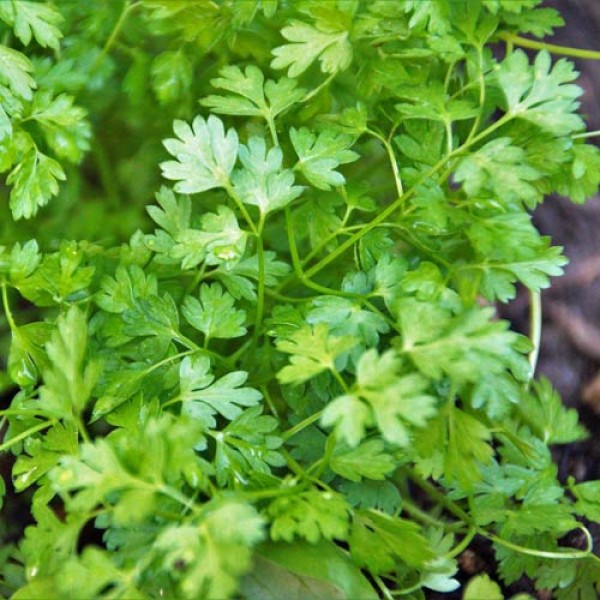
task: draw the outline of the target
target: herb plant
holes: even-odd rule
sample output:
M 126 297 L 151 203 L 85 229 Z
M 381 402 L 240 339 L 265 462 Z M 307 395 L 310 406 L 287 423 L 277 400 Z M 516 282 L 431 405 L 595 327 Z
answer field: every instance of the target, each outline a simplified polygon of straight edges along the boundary
M 539 342 L 540 294 L 567 261 L 532 225 L 530 211 L 552 192 L 582 203 L 600 183 L 600 151 L 587 142 L 574 65 L 559 54 L 598 58 L 598 53 L 546 45 L 541 39 L 563 23 L 558 13 L 534 0 L 135 0 L 113 0 L 99 11 L 91 2 L 0 2 L 0 169 L 5 175 L 0 282 L 5 318 L 1 451 L 13 456 L 12 477 L 6 477 L 6 514 L 31 511 L 30 521 L 3 519 L 0 588 L 11 598 L 414 599 L 459 588 L 457 559 L 477 535 L 492 542 L 498 563 L 497 581 L 479 575 L 465 587 L 464 598 L 502 598 L 500 588 L 526 575 L 558 600 L 593 599 L 600 595 L 600 564 L 585 523 L 600 520 L 600 482 L 559 482 L 549 448 L 581 439 L 587 434 L 546 381 L 532 379 Z M 529 340 L 496 316 L 496 306 L 514 299 L 519 284 L 531 291 L 532 331 Z M 588 547 L 573 549 L 562 541 L 571 530 L 581 530 Z

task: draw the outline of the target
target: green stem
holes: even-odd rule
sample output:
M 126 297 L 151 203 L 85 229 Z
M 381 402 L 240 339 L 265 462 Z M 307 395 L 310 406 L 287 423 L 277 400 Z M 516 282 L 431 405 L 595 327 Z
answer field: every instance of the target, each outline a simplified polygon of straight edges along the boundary
M 393 148 L 389 140 L 377 132 L 372 130 L 367 130 L 367 133 L 379 140 L 383 144 L 388 156 L 394 179 L 398 198 L 404 195 L 403 186 L 396 158 Z
M 426 512 L 406 498 L 402 497 L 401 509 L 413 517 L 419 520 L 426 525 L 437 527 L 447 528 L 449 524 L 438 519 Z
M 589 138 L 598 137 L 600 136 L 600 130 L 593 130 L 595 131 L 591 131 L 578 134 L 572 135 L 572 139 L 585 139 Z
M 529 335 L 533 348 L 529 355 L 529 362 L 531 366 L 531 378 L 534 377 L 540 350 L 542 325 L 542 312 L 541 293 L 538 291 L 530 291 L 529 295 L 530 299 L 530 330 Z
M 323 410 L 320 410 L 306 418 L 300 422 L 284 432 L 283 432 L 281 436 L 283 440 L 287 440 L 308 427 L 319 420 L 323 414 Z
M 477 143 L 514 118 L 514 115 L 507 113 L 497 121 L 480 133 L 455 150 L 450 154 L 445 156 L 416 182 L 416 184 L 384 209 L 374 218 L 355 234 L 343 242 L 332 252 L 310 268 L 304 273 L 305 277 L 310 278 L 339 257 L 372 230 L 378 226 L 397 210 L 401 208 L 407 199 L 413 196 L 421 183 L 430 178 L 438 171 L 444 167 L 450 159 L 458 155 L 463 152 L 471 146 Z
M 7 441 L 0 445 L 0 452 L 3 452 L 12 446 L 32 435 L 42 430 L 52 426 L 56 424 L 56 420 L 51 420 L 34 426 L 24 431 Z
M 349 391 L 349 388 L 339 372 L 334 367 L 330 367 L 330 371 L 346 395 Z
M 377 585 L 381 592 L 384 600 L 394 600 L 393 596 L 391 592 L 380 577 L 376 575 L 373 575 L 373 579 Z
M 471 526 L 463 539 L 452 549 L 446 554 L 446 557 L 453 558 L 460 555 L 470 544 L 473 539 L 477 533 L 477 528 Z
M 569 550 L 562 552 L 546 551 L 523 546 L 505 540 L 478 528 L 478 533 L 486 537 L 491 541 L 514 551 L 524 554 L 541 558 L 557 559 L 562 560 L 571 560 L 592 557 L 593 541 L 590 532 L 583 526 L 579 527 L 585 534 L 588 547 L 584 550 Z
M 486 96 L 486 92 L 485 77 L 483 71 L 483 67 L 484 63 L 483 58 L 482 48 L 478 46 L 477 48 L 478 56 L 478 73 L 479 95 L 479 111 L 474 121 L 466 141 L 468 142 L 476 135 L 482 120 Z
M 268 125 L 272 140 L 274 146 L 279 147 L 278 136 L 276 129 L 274 119 L 269 116 L 270 117 L 266 117 L 266 120 Z
M 223 184 L 224 189 L 226 190 L 229 196 L 233 199 L 250 229 L 253 234 L 257 237 L 259 237 L 258 229 L 247 210 L 245 205 L 234 189 L 230 182 L 227 182 Z
M 2 300 L 3 306 L 7 321 L 12 332 L 19 330 L 15 322 L 13 318 L 12 312 L 9 305 L 7 289 L 6 281 L 3 281 L 1 285 L 2 289 Z
M 298 103 L 304 103 L 310 101 L 314 97 L 332 81 L 337 74 L 337 72 L 333 72 L 318 86 L 305 95 Z
M 500 37 L 507 42 L 525 48 L 539 50 L 545 50 L 553 54 L 591 60 L 600 60 L 600 51 L 582 49 L 558 45 L 550 43 L 533 40 L 509 33 L 503 33 Z
M 108 53 L 115 42 L 129 14 L 136 8 L 141 5 L 140 1 L 131 4 L 125 0 L 121 13 L 118 18 L 109 37 L 95 61 L 91 69 L 91 73 L 95 70 Z
M 80 415 L 76 415 L 74 419 L 78 431 L 81 436 L 82 440 L 86 443 L 91 443 L 91 439 L 88 433 L 84 423 Z
M 254 342 L 257 343 L 261 333 L 264 310 L 265 288 L 265 263 L 264 244 L 262 235 L 265 222 L 265 215 L 261 212 L 257 233 L 257 247 L 258 269 L 257 304 L 254 330 L 253 335 Z

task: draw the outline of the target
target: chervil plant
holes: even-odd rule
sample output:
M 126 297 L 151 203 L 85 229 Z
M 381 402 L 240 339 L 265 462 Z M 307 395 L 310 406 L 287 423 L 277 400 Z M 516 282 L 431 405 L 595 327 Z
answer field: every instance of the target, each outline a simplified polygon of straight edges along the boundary
M 99 11 L 93 2 L 0 2 L 0 170 L 5 173 L 0 284 L 5 316 L 2 424 L 7 516 L 0 532 L 0 589 L 13 598 L 347 599 L 417 599 L 460 588 L 457 559 L 477 535 L 493 544 L 499 572 L 474 578 L 463 592 L 468 600 L 503 597 L 499 586 L 526 576 L 561 600 L 596 598 L 600 591 L 600 562 L 585 523 L 600 520 L 600 482 L 559 482 L 549 448 L 586 437 L 574 411 L 565 409 L 547 381 L 533 379 L 539 341 L 540 293 L 567 261 L 531 223 L 530 211 L 550 192 L 581 202 L 598 190 L 600 155 L 578 111 L 577 71 L 563 55 L 599 58 L 597 53 L 550 46 L 539 40 L 563 22 L 537 0 L 113 0 Z M 514 299 L 517 284 L 531 290 L 532 333 L 529 340 L 496 316 L 496 306 Z M 562 540 L 572 530 L 581 530 L 588 547 L 573 549 Z

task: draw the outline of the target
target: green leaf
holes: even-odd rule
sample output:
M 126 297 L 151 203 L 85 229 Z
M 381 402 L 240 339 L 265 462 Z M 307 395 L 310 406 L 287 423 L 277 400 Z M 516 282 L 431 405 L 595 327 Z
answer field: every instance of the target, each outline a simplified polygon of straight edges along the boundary
M 289 496 L 281 496 L 277 498 L 269 505 L 267 512 L 272 522 L 271 531 L 271 537 L 273 541 L 282 540 L 290 542 L 297 537 L 303 538 L 313 544 L 322 539 L 346 539 L 348 534 L 349 506 L 343 497 L 337 493 L 309 490 Z
M 489 142 L 473 153 L 461 160 L 456 169 L 454 176 L 458 182 L 463 183 L 464 190 L 470 197 L 476 197 L 485 192 L 491 192 L 498 201 L 504 204 L 523 202 L 527 207 L 533 207 L 542 200 L 542 194 L 533 183 L 543 177 L 542 173 L 526 163 L 526 152 L 521 148 L 511 144 L 511 138 L 501 137 Z
M 150 295 L 145 298 L 136 298 L 134 309 L 123 312 L 123 319 L 126 325 L 124 329 L 125 334 L 132 337 L 154 336 L 170 340 L 179 336 L 179 313 L 173 299 L 167 292 L 162 297 L 155 295 Z
M 72 423 L 64 425 L 59 423 L 51 428 L 41 437 L 28 439 L 24 449 L 25 453 L 20 455 L 15 463 L 12 471 L 13 481 L 16 490 L 20 492 L 29 487 L 47 474 L 51 469 L 55 467 L 64 455 L 77 454 L 78 450 L 77 429 Z
M 95 300 L 99 307 L 106 312 L 120 314 L 127 310 L 135 309 L 138 300 L 149 298 L 156 295 L 158 290 L 156 277 L 151 274 L 146 275 L 143 269 L 136 265 L 131 265 L 128 269 L 123 265 L 118 265 L 114 277 L 106 276 L 101 280 L 101 290 L 95 295 Z
M 176 51 L 166 51 L 159 55 L 153 60 L 151 70 L 151 78 L 152 88 L 160 103 L 164 105 L 180 100 L 188 93 L 193 81 L 193 66 L 185 53 L 180 49 Z
M 331 459 L 329 465 L 332 470 L 337 474 L 351 481 L 361 481 L 363 477 L 368 479 L 381 480 L 388 474 L 395 469 L 396 464 L 392 456 L 384 452 L 384 444 L 379 440 L 369 440 L 355 448 L 347 449 L 337 447 Z
M 561 399 L 547 379 L 543 378 L 539 381 L 533 381 L 533 393 L 526 395 L 519 400 L 518 411 L 535 434 L 546 444 L 566 444 L 585 439 L 588 435 L 585 429 L 579 424 L 577 410 L 569 409 L 564 406 Z
M 0 10 L 0 18 L 13 28 L 15 34 L 22 44 L 29 45 L 33 37 L 40 46 L 58 50 L 62 33 L 58 27 L 64 20 L 60 12 L 50 4 L 43 3 L 26 0 L 10 0 L 2 3 Z
M 294 104 L 302 99 L 305 94 L 305 89 L 298 88 L 295 80 L 284 77 L 276 81 L 269 80 L 265 83 L 263 72 L 254 65 L 248 65 L 244 72 L 238 66 L 226 66 L 221 69 L 219 78 L 211 80 L 212 86 L 232 93 L 226 96 L 216 95 L 210 95 L 202 99 L 199 103 L 210 108 L 216 113 L 223 114 L 246 116 L 260 116 L 270 122 Z
M 261 473 L 270 473 L 270 467 L 283 467 L 287 464 L 285 458 L 278 450 L 284 441 L 274 432 L 278 425 L 277 420 L 270 416 L 262 414 L 262 406 L 256 406 L 246 410 L 224 428 L 222 433 L 215 436 L 216 449 L 215 458 L 215 469 L 218 483 L 223 486 L 229 481 L 233 483 L 245 477 L 251 480 Z
M 200 355 L 192 357 L 186 357 L 181 363 L 179 371 L 180 379 L 180 393 L 177 399 L 183 403 L 182 412 L 200 420 L 200 422 L 209 423 L 214 426 L 213 414 L 219 413 L 229 420 L 236 419 L 242 412 L 242 408 L 257 405 L 263 397 L 258 391 L 248 387 L 241 387 L 246 381 L 248 374 L 243 371 L 230 372 L 216 381 L 210 370 L 210 361 L 206 356 Z
M 413 522 L 396 517 L 392 517 L 374 510 L 356 512 L 354 517 L 349 541 L 351 555 L 357 565 L 367 568 L 373 575 L 393 570 L 399 561 L 414 567 L 422 567 L 425 563 L 433 558 L 434 554 L 429 542 L 423 535 L 419 526 Z
M 547 51 L 543 50 L 536 55 L 533 66 L 529 64 L 527 56 L 523 50 L 515 50 L 500 65 L 495 75 L 506 99 L 508 114 L 531 122 L 556 136 L 568 135 L 574 132 L 584 129 L 584 123 L 581 117 L 575 113 L 578 106 L 577 98 L 584 92 L 580 87 L 571 83 L 576 79 L 577 75 L 572 63 L 562 58 L 553 67 L 551 56 Z
M 343 550 L 330 542 L 320 541 L 315 544 L 299 541 L 291 543 L 263 543 L 257 548 L 253 568 L 241 581 L 241 596 L 246 600 L 279 600 L 283 597 L 294 600 L 376 600 L 377 594 L 368 581 Z
M 411 441 L 411 427 L 422 427 L 430 416 L 435 414 L 435 398 L 427 393 L 428 381 L 417 373 L 401 375 L 402 362 L 392 350 L 380 355 L 374 348 L 362 353 L 357 366 L 357 381 L 350 394 L 338 397 L 325 408 L 322 419 L 322 425 L 334 425 L 336 433 L 351 447 L 355 447 L 364 434 L 365 427 L 372 424 L 376 425 L 386 441 L 399 446 L 407 446 Z
M 185 299 L 182 308 L 182 312 L 187 321 L 196 329 L 205 335 L 205 345 L 211 338 L 236 338 L 244 335 L 247 331 L 245 326 L 246 314 L 244 310 L 234 308 L 234 299 L 230 294 L 223 290 L 219 284 L 203 284 L 200 288 L 200 300 L 188 295 Z
M 75 98 L 66 94 L 55 96 L 50 92 L 40 91 L 35 94 L 30 110 L 29 119 L 33 120 L 40 126 L 47 144 L 59 158 L 63 158 L 73 163 L 79 163 L 89 148 L 89 139 L 91 135 L 90 126 L 86 119 L 87 113 L 84 109 L 74 104 Z
M 349 336 L 362 341 L 364 346 L 373 346 L 379 344 L 380 335 L 389 332 L 389 326 L 387 322 L 381 315 L 370 310 L 364 309 L 359 301 L 338 296 L 318 296 L 312 301 L 312 305 L 306 319 L 311 325 L 327 324 L 333 335 L 342 336 Z M 354 292 L 356 290 L 344 290 Z
M 354 347 L 356 343 L 355 338 L 348 336 L 333 337 L 329 335 L 328 327 L 322 323 L 314 327 L 305 326 L 291 334 L 287 340 L 281 340 L 277 342 L 277 350 L 291 354 L 290 364 L 279 371 L 277 377 L 281 383 L 301 383 L 326 370 L 332 370 L 336 368 L 336 359 Z
M 9 87 L 13 94 L 25 100 L 31 100 L 33 96 L 32 90 L 38 86 L 30 74 L 35 70 L 32 64 L 24 54 L 0 44 L 0 83 Z
M 321 31 L 305 23 L 295 20 L 291 25 L 283 28 L 280 33 L 291 43 L 275 48 L 272 53 L 275 57 L 270 64 L 271 68 L 278 69 L 288 68 L 288 77 L 294 78 L 302 74 L 317 58 L 320 63 L 321 71 L 325 73 L 333 73 L 344 70 L 349 66 L 352 60 L 352 47 L 348 40 L 348 31 L 329 32 Z
M 289 169 L 282 169 L 283 154 L 279 147 L 273 147 L 267 151 L 265 139 L 253 136 L 249 140 L 247 145 L 240 145 L 239 155 L 243 168 L 235 171 L 232 178 L 235 191 L 244 203 L 257 206 L 262 215 L 284 207 L 300 195 L 304 189 L 300 186 L 295 186 L 293 172 Z
M 458 382 L 478 381 L 482 368 L 489 373 L 503 372 L 508 364 L 518 369 L 518 373 L 526 374 L 528 370 L 525 359 L 515 348 L 519 338 L 514 332 L 508 331 L 508 326 L 506 322 L 492 320 L 494 311 L 490 308 L 470 310 L 457 317 L 453 317 L 446 311 L 430 303 L 423 303 L 407 298 L 400 301 L 397 306 L 403 338 L 401 352 L 409 356 L 422 373 L 436 380 L 446 374 Z
M 328 191 L 332 186 L 339 186 L 345 183 L 344 175 L 335 170 L 340 165 L 355 161 L 359 158 L 358 154 L 350 149 L 355 140 L 353 135 L 337 133 L 334 129 L 324 129 L 317 134 L 304 127 L 298 130 L 290 128 L 290 138 L 299 159 L 295 168 L 301 171 L 308 181 L 317 188 Z
M 31 148 L 19 164 L 12 170 L 7 179 L 7 184 L 13 186 L 10 195 L 10 206 L 14 219 L 30 218 L 36 214 L 39 208 L 46 205 L 52 196 L 56 196 L 59 191 L 59 181 L 65 180 L 66 176 L 60 164 L 53 159 L 43 154 L 35 148 Z
M 176 571 L 181 572 L 179 585 L 180 593 L 182 598 L 230 598 L 238 586 L 238 578 L 251 568 L 252 547 L 259 543 L 264 537 L 263 530 L 264 521 L 252 506 L 235 500 L 212 501 L 200 522 L 177 525 L 172 525 L 164 529 L 153 544 L 153 549 L 162 556 L 162 568 L 168 575 Z
M 100 364 L 98 360 L 88 360 L 87 353 L 88 335 L 87 320 L 84 314 L 77 307 L 72 307 L 57 320 L 57 327 L 46 346 L 50 366 L 43 371 L 43 385 L 40 390 L 40 407 L 48 417 L 73 421 L 79 417 L 90 399 L 93 387 L 100 374 Z
M 504 600 L 504 596 L 499 585 L 495 581 L 491 580 L 487 574 L 482 574 L 470 579 L 467 585 L 463 596 L 463 600 L 480 600 L 484 598 L 487 600 Z
M 175 121 L 173 127 L 178 139 L 168 139 L 163 142 L 166 149 L 176 160 L 161 163 L 162 174 L 166 179 L 178 181 L 173 188 L 180 193 L 191 194 L 229 185 L 229 179 L 237 158 L 238 148 L 238 136 L 234 129 L 229 129 L 226 134 L 221 120 L 214 116 L 209 116 L 206 121 L 200 116 L 196 116 L 191 126 L 182 121 Z

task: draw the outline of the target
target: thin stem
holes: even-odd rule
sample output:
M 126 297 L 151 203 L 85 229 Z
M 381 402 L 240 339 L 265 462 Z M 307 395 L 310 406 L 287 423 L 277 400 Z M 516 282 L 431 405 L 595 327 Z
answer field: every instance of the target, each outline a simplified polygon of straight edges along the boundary
M 287 440 L 308 427 L 319 420 L 323 414 L 323 410 L 320 410 L 306 418 L 300 422 L 284 432 L 283 432 L 281 436 L 283 440 Z
M 123 5 L 123 8 L 116 22 L 110 35 L 93 65 L 91 71 L 94 71 L 108 53 L 115 42 L 129 14 L 136 8 L 141 5 L 140 1 L 129 4 L 126 0 Z
M 586 537 L 588 547 L 584 550 L 569 550 L 562 552 L 546 551 L 527 547 L 516 544 L 479 529 L 478 532 L 486 537 L 491 541 L 519 553 L 542 558 L 569 560 L 592 557 L 593 542 L 590 532 L 583 526 L 580 527 Z
M 572 135 L 572 139 L 585 139 L 589 138 L 598 137 L 600 136 L 600 130 L 593 130 L 595 131 L 591 131 Z
M 453 558 L 461 554 L 470 544 L 473 539 L 477 533 L 477 528 L 471 526 L 463 539 L 452 549 L 446 554 L 446 557 Z
M 500 37 L 507 42 L 525 48 L 537 50 L 545 50 L 553 54 L 591 60 L 600 60 L 600 51 L 590 50 L 571 47 L 533 40 L 509 33 L 503 33 Z
M 227 182 L 222 185 L 232 199 L 233 199 L 241 213 L 243 217 L 247 223 L 252 233 L 257 237 L 259 237 L 258 229 L 256 225 L 247 210 L 243 202 L 234 189 L 230 182 Z
M 280 416 L 276 406 L 272 398 L 269 390 L 267 384 L 260 385 L 260 389 L 267 405 L 272 414 L 279 420 Z
M 486 90 L 485 77 L 483 71 L 483 56 L 481 47 L 477 47 L 479 68 L 478 74 L 479 94 L 479 110 L 467 138 L 467 143 L 476 135 L 482 120 L 486 96 Z
M 197 286 L 204 277 L 208 266 L 205 261 L 195 274 L 193 279 L 190 283 L 185 290 L 186 295 L 190 294 Z
M 530 300 L 530 330 L 529 335 L 533 348 L 529 355 L 529 362 L 531 366 L 531 379 L 534 376 L 540 351 L 542 326 L 542 309 L 541 294 L 542 293 L 530 290 L 529 296 Z
M 333 251 L 318 262 L 305 272 L 305 277 L 310 278 L 331 263 L 344 253 L 367 234 L 386 220 L 389 216 L 402 207 L 407 199 L 413 196 L 421 183 L 427 179 L 431 178 L 434 174 L 445 166 L 449 160 L 483 139 L 499 128 L 503 126 L 515 117 L 509 112 L 480 133 L 455 150 L 449 155 L 445 156 L 416 182 L 413 187 L 385 208 L 375 217 L 360 230 L 355 234 L 343 242 Z
M 398 197 L 402 197 L 404 194 L 403 186 L 395 154 L 390 141 L 374 130 L 367 130 L 368 133 L 377 139 L 383 144 L 388 156 L 394 179 Z
M 1 285 L 2 289 L 2 300 L 3 306 L 7 321 L 12 332 L 18 331 L 18 327 L 15 322 L 10 307 L 8 299 L 7 286 L 4 280 Z
M 257 233 L 257 247 L 258 269 L 257 303 L 255 322 L 253 337 L 255 343 L 257 342 L 261 332 L 264 309 L 265 285 L 265 265 L 264 244 L 262 235 L 265 222 L 265 215 L 261 212 Z
M 379 588 L 383 596 L 384 600 L 394 600 L 393 596 L 389 589 L 382 580 L 380 576 L 373 575 L 373 579 Z
M 76 415 L 74 421 L 75 419 L 75 424 L 79 433 L 81 437 L 85 443 L 91 443 L 91 439 L 88 433 L 84 423 L 80 415 Z
M 432 516 L 410 501 L 406 498 L 402 498 L 401 509 L 413 517 L 419 520 L 426 525 L 429 525 L 435 527 L 441 527 L 445 528 L 450 524 L 442 521 Z
M 0 453 L 6 450 L 12 446 L 34 434 L 42 430 L 52 426 L 56 424 L 56 420 L 50 420 L 52 421 L 47 421 L 34 426 L 24 431 L 7 441 L 0 445 Z
M 330 371 L 344 392 L 344 393 L 348 393 L 349 392 L 349 388 L 339 372 L 335 368 L 331 368 Z
M 298 103 L 304 103 L 310 101 L 314 97 L 332 81 L 337 74 L 337 72 L 333 72 L 318 86 L 305 95 Z
M 268 125 L 272 140 L 274 146 L 279 147 L 278 136 L 276 129 L 274 119 L 269 116 L 270 117 L 265 117 Z

